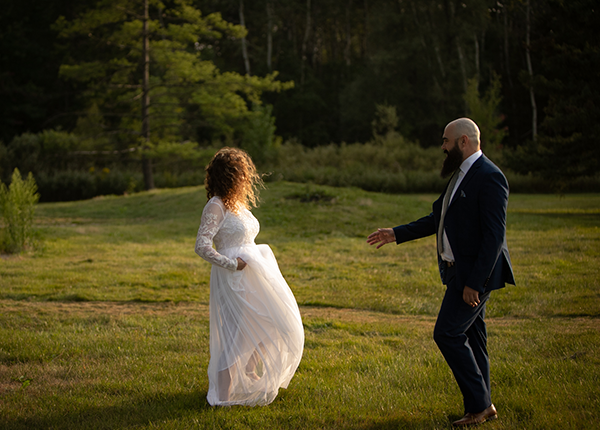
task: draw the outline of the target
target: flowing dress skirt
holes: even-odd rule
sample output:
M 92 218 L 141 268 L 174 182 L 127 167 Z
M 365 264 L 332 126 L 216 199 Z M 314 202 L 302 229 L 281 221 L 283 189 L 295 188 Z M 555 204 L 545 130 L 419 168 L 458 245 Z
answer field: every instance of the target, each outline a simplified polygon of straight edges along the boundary
M 242 246 L 218 250 L 231 258 L 241 257 L 247 264 L 244 270 L 235 272 L 213 265 L 210 284 L 210 361 L 208 369 L 209 385 L 207 399 L 210 405 L 267 405 L 277 397 L 279 387 L 286 389 L 300 362 L 304 343 L 304 333 L 298 306 L 292 292 L 281 274 L 276 260 L 268 245 L 247 244 Z

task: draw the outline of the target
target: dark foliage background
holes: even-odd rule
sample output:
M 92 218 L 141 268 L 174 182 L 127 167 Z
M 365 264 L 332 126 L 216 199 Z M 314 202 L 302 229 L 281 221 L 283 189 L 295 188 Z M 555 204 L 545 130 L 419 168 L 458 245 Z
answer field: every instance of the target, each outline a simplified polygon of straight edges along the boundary
M 202 58 L 213 62 L 222 71 L 262 77 L 277 70 L 280 82 L 294 82 L 294 88 L 278 92 L 264 92 L 262 100 L 269 109 L 258 113 L 253 123 L 238 122 L 227 137 L 203 116 L 207 112 L 191 111 L 197 117 L 184 121 L 181 135 L 207 149 L 226 144 L 247 147 L 265 169 L 286 171 L 279 176 L 311 181 L 311 177 L 286 170 L 290 154 L 303 154 L 294 145 L 310 148 L 348 143 L 375 143 L 373 120 L 377 118 L 377 106 L 392 106 L 397 114 L 393 132 L 422 148 L 437 147 L 444 125 L 454 118 L 471 114 L 465 99 L 469 80 L 473 80 L 482 95 L 491 87 L 495 75 L 500 77 L 501 99 L 497 108 L 498 128 L 505 133 L 499 149 L 504 154 L 496 160 L 523 182 L 527 177 L 545 179 L 547 190 L 577 190 L 576 184 L 597 180 L 600 148 L 592 139 L 600 132 L 600 88 L 597 80 L 600 57 L 598 6 L 594 0 L 505 0 L 323 0 L 193 0 L 191 4 L 206 16 L 217 11 L 229 23 L 240 24 L 243 17 L 248 32 L 244 40 L 227 36 L 202 47 Z M 121 153 L 112 156 L 93 154 L 74 156 L 79 147 L 41 148 L 28 152 L 22 137 L 51 130 L 77 136 L 78 119 L 89 113 L 90 103 L 83 84 L 59 78 L 59 67 L 81 54 L 93 58 L 94 52 L 77 52 L 88 45 L 59 38 L 55 23 L 61 15 L 68 21 L 97 6 L 95 0 L 1 1 L 0 27 L 0 176 L 5 182 L 15 167 L 35 173 L 43 199 L 67 184 L 76 182 L 88 192 L 71 192 L 67 198 L 82 198 L 110 190 L 116 193 L 143 189 L 138 172 L 139 154 Z M 161 185 L 179 185 L 202 179 L 200 164 L 208 155 L 194 157 L 168 156 L 153 161 Z M 111 188 L 99 184 L 102 168 L 120 174 Z M 261 126 L 270 140 L 267 144 L 256 142 L 261 138 Z M 292 143 L 282 154 L 278 149 L 283 141 Z

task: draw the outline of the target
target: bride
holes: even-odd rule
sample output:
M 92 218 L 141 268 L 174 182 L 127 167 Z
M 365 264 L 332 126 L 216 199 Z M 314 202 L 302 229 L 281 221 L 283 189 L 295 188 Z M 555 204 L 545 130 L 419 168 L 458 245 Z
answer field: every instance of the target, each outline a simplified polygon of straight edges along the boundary
M 196 253 L 212 264 L 210 284 L 210 360 L 208 369 L 209 385 L 207 400 L 212 406 L 243 405 L 265 405 L 274 401 L 280 387 L 286 389 L 298 366 L 303 352 L 304 334 L 299 310 L 293 294 L 282 275 L 269 245 L 255 245 L 254 240 L 259 231 L 259 223 L 248 209 L 258 204 L 256 185 L 263 185 L 250 157 L 240 149 L 225 147 L 217 153 L 206 168 L 205 185 L 208 201 L 203 211 L 195 247 Z

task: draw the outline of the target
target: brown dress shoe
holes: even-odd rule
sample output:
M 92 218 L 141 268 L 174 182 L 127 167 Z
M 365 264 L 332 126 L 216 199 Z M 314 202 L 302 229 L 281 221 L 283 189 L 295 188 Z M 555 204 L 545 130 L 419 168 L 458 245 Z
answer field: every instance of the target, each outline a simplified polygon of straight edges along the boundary
M 459 420 L 455 421 L 452 425 L 458 427 L 464 427 L 477 425 L 483 423 L 487 421 L 497 419 L 497 412 L 493 404 L 483 411 L 478 413 L 466 413 L 464 417 Z

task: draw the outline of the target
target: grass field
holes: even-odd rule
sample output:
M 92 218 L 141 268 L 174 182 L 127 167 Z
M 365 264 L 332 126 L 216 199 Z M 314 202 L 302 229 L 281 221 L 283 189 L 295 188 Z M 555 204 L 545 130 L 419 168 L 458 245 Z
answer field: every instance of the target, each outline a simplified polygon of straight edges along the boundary
M 208 325 L 209 265 L 194 254 L 193 247 L 205 197 L 202 188 L 159 190 L 120 197 L 104 197 L 82 202 L 43 204 L 37 208 L 38 245 L 21 256 L 2 256 L 0 263 L 0 429 L 257 429 L 445 429 L 462 414 L 462 400 L 456 383 L 430 335 L 444 291 L 437 272 L 434 237 L 376 250 L 367 246 L 365 236 L 376 228 L 398 225 L 429 213 L 435 195 L 388 195 L 355 190 L 273 182 L 262 194 L 262 206 L 254 211 L 263 228 L 256 242 L 270 244 L 301 307 L 306 337 L 304 357 L 288 389 L 267 407 L 211 408 L 206 402 L 209 329 Z M 493 398 L 501 419 L 483 426 L 490 429 L 585 429 L 598 427 L 600 413 L 600 195 L 511 195 L 509 204 L 508 240 L 518 285 L 494 292 L 488 306 L 489 347 L 491 356 Z

